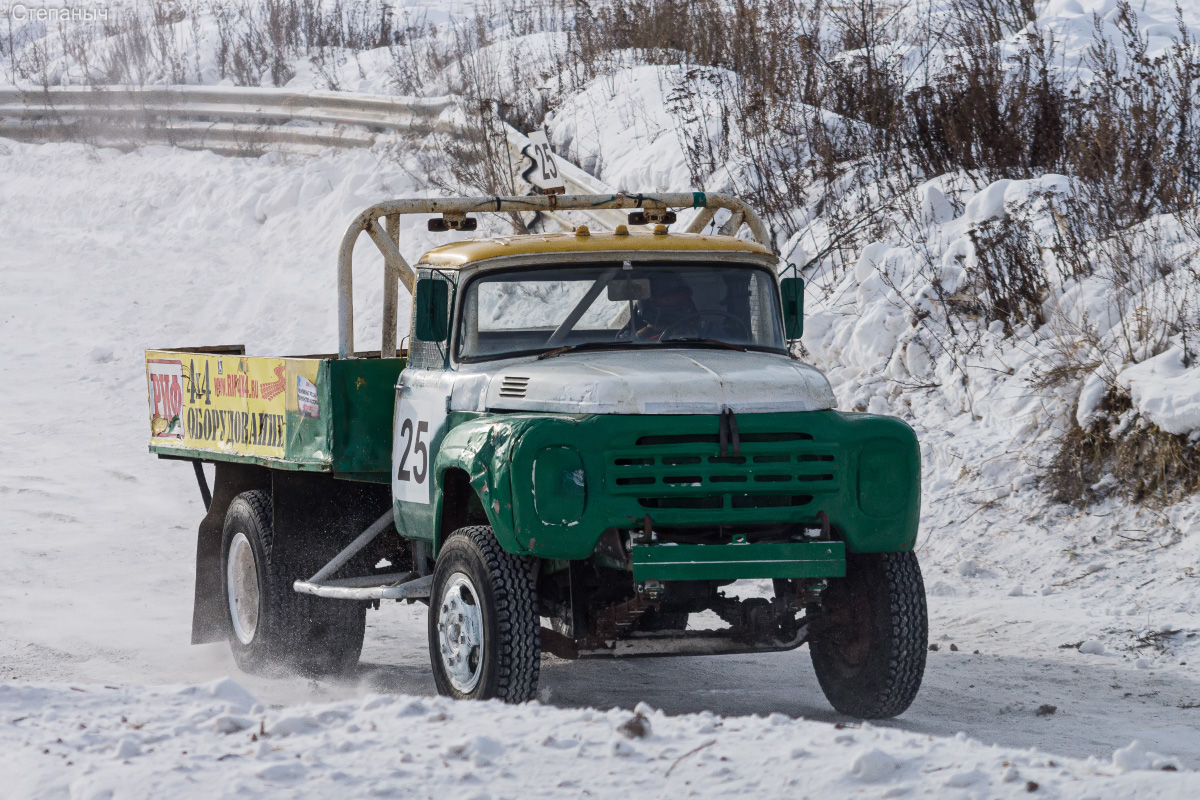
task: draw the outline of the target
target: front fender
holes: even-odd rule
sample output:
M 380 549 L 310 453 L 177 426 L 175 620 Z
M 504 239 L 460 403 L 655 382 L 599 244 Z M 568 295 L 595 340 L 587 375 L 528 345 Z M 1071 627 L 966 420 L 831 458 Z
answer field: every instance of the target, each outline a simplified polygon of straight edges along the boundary
M 525 553 L 515 534 L 511 469 L 513 453 L 522 435 L 541 418 L 529 416 L 452 414 L 448 433 L 443 438 L 434 461 L 436 484 L 433 527 L 435 552 L 440 549 L 441 525 L 445 495 L 445 473 L 452 469 L 459 469 L 466 473 L 501 547 L 507 552 Z

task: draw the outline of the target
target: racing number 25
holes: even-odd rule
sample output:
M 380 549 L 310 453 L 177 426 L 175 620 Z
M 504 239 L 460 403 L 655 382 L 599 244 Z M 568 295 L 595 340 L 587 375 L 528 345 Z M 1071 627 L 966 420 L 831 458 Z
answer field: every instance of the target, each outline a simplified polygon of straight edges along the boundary
M 406 418 L 401 425 L 400 434 L 405 440 L 404 451 L 399 462 L 397 476 L 398 481 L 413 481 L 418 484 L 423 484 L 427 476 L 429 464 L 429 457 L 426 443 L 422 441 L 422 435 L 428 432 L 429 423 L 424 421 L 416 420 L 414 436 L 414 419 Z M 421 460 L 420 470 L 414 466 L 411 470 L 406 467 L 410 454 L 419 455 Z
M 550 180 L 558 178 L 558 172 L 553 153 L 547 145 L 538 144 L 533 147 L 540 157 L 542 179 L 546 180 Z

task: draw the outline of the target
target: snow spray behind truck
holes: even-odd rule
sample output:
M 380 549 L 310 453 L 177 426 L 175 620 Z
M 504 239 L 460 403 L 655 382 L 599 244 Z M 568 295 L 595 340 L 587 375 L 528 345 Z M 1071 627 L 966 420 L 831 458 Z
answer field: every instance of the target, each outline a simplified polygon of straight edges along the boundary
M 764 224 L 736 197 L 699 193 L 395 200 L 367 208 L 347 230 L 339 253 L 338 354 L 251 358 L 240 345 L 147 351 L 152 453 L 193 462 L 207 508 L 197 539 L 193 643 L 228 640 L 238 665 L 249 672 L 285 667 L 311 674 L 346 672 L 360 659 L 367 610 L 386 600 L 427 603 L 429 652 L 437 687 L 444 695 L 521 702 L 535 696 L 542 650 L 570 659 L 784 651 L 809 644 L 817 677 L 832 706 L 847 714 L 872 719 L 903 713 L 920 689 L 927 644 L 926 598 L 914 549 L 920 506 L 920 456 L 913 430 L 893 417 L 838 412 L 827 379 L 791 354 L 802 331 L 803 282 L 780 274 Z M 592 209 L 630 209 L 630 227 L 461 241 L 433 249 L 410 267 L 397 248 L 400 215 L 430 215 L 429 230 L 475 230 L 477 213 L 558 213 Z M 355 350 L 351 255 L 363 231 L 385 256 L 381 351 Z M 702 233 L 718 209 L 729 209 L 757 241 Z M 397 296 L 401 282 L 413 298 L 409 348 L 396 349 Z M 698 209 L 686 232 L 667 230 L 681 207 Z M 758 590 L 736 595 L 734 583 L 754 580 Z M 212 493 L 200 464 L 216 464 Z

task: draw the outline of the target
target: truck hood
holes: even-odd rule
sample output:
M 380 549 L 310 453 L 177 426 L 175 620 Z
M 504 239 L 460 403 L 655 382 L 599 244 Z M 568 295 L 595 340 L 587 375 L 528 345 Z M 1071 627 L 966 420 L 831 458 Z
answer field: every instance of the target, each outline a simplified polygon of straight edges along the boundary
M 829 382 L 817 369 L 780 354 L 682 348 L 571 353 L 507 366 L 491 376 L 486 393 L 487 409 L 602 414 L 716 414 L 727 408 L 739 414 L 832 409 L 836 403 Z

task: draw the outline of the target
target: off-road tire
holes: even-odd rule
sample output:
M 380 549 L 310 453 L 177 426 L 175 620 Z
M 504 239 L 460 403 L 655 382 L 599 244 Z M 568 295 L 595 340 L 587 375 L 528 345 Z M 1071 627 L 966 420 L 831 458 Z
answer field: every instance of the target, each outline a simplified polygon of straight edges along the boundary
M 501 548 L 490 526 L 469 526 L 454 531 L 444 542 L 435 564 L 428 621 L 429 648 L 433 674 L 439 693 L 457 699 L 498 699 L 510 703 L 520 703 L 534 698 L 538 685 L 541 655 L 540 627 L 532 560 L 508 553 Z M 471 691 L 463 692 L 453 687 L 439 651 L 439 618 L 442 600 L 449 579 L 456 573 L 464 573 L 478 590 L 483 633 L 482 666 L 477 685 Z
M 916 554 L 910 552 L 848 555 L 846 578 L 832 580 L 814 614 L 816 631 L 810 645 L 811 657 L 820 686 L 832 706 L 841 713 L 863 719 L 891 718 L 904 712 L 913 702 L 921 686 L 926 660 L 928 629 L 925 590 Z
M 364 638 L 366 606 L 360 603 L 302 595 L 293 591 L 294 580 L 306 578 L 316 570 L 309 564 L 292 563 L 280 557 L 275 546 L 271 497 L 268 491 L 255 490 L 239 494 L 230 504 L 223 527 L 221 569 L 222 601 L 229 630 L 229 641 L 235 661 L 243 671 L 256 674 L 271 674 L 290 671 L 316 677 L 345 673 L 357 666 Z M 258 622 L 250 643 L 243 643 L 234 632 L 228 598 L 228 564 L 231 543 L 239 531 L 247 537 L 253 554 L 259 589 Z M 333 553 L 308 553 L 309 560 L 332 557 Z

